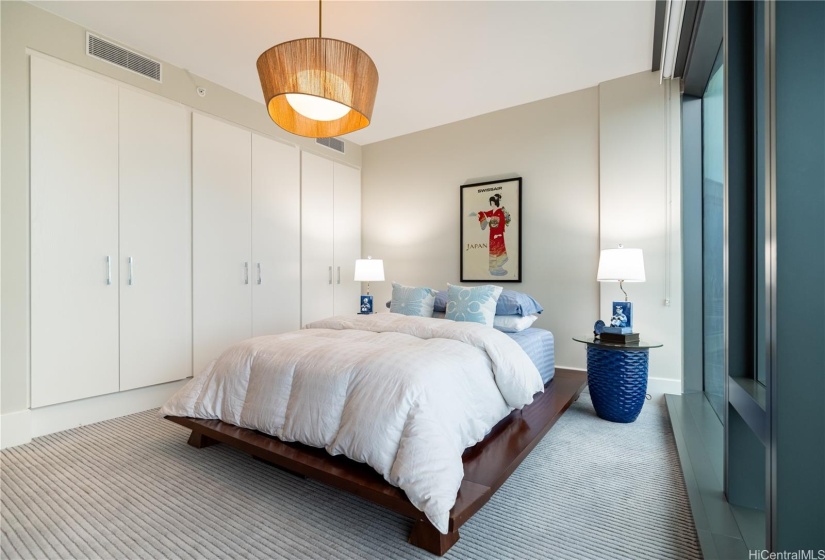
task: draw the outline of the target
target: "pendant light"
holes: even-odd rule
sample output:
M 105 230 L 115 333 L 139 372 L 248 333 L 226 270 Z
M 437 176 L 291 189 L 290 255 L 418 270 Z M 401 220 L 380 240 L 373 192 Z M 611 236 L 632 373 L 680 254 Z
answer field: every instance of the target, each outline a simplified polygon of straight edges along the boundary
M 378 74 L 375 64 L 365 52 L 350 43 L 321 37 L 321 0 L 319 0 L 319 36 L 285 42 L 272 47 L 261 54 L 257 61 L 257 68 L 268 112 L 273 121 L 286 131 L 305 137 L 322 138 L 343 135 L 366 127 L 370 124 L 378 83 Z

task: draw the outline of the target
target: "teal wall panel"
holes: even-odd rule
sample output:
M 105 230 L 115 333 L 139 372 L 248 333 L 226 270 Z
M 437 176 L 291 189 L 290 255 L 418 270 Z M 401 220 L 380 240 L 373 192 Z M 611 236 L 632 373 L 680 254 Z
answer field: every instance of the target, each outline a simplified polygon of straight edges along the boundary
M 771 491 L 774 509 L 770 529 L 773 548 L 780 551 L 825 550 L 825 330 L 822 325 L 825 314 L 825 2 L 781 1 L 775 3 L 775 225 L 776 231 L 775 366 L 771 374 L 769 397 L 773 446 Z

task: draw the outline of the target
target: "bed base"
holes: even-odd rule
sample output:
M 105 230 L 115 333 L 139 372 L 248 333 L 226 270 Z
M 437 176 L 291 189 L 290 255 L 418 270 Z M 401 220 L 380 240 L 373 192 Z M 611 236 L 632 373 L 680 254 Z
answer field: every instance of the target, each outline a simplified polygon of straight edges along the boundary
M 440 556 L 444 554 L 459 540 L 459 528 L 487 502 L 580 394 L 586 384 L 586 374 L 581 371 L 557 369 L 554 378 L 530 405 L 514 411 L 495 426 L 484 440 L 466 450 L 462 456 L 465 475 L 450 515 L 448 534 L 441 534 L 407 498 L 402 490 L 389 484 L 371 467 L 340 456 L 331 456 L 323 450 L 296 443 L 287 443 L 262 433 L 214 420 L 167 416 L 169 420 L 192 430 L 188 443 L 198 449 L 221 442 L 291 472 L 349 492 L 415 520 L 407 542 Z

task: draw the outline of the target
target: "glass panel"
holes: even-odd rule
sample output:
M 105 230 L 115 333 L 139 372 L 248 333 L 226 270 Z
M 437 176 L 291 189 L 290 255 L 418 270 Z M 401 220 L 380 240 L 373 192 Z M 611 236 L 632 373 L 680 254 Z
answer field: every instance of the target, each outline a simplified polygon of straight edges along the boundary
M 722 51 L 720 48 L 714 68 L 703 97 L 703 319 L 704 351 L 703 360 L 704 392 L 720 419 L 723 418 L 725 402 L 725 344 L 724 321 L 725 316 L 724 281 L 724 114 Z

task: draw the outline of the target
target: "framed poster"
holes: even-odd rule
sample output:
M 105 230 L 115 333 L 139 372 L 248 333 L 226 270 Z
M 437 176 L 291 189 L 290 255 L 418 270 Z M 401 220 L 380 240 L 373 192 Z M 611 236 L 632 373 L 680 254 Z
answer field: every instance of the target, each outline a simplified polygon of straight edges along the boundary
M 521 282 L 521 196 L 522 178 L 513 178 L 465 185 L 461 185 L 460 218 L 460 254 L 461 282 L 481 281 L 486 282 Z

